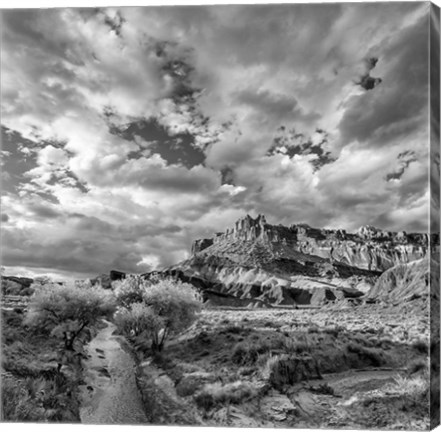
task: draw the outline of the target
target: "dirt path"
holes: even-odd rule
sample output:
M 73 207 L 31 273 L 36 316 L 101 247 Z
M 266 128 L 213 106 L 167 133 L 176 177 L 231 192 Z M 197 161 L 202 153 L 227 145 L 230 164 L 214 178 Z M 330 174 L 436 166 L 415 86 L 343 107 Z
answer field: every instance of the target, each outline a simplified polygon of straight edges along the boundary
M 90 342 L 86 349 L 89 358 L 83 363 L 85 385 L 81 386 L 81 404 L 80 415 L 82 423 L 93 424 L 147 424 L 147 418 L 144 412 L 141 399 L 135 380 L 135 363 L 131 356 L 123 350 L 117 336 L 112 335 L 116 327 L 112 323 L 106 322 L 107 326 L 99 332 L 95 338 Z

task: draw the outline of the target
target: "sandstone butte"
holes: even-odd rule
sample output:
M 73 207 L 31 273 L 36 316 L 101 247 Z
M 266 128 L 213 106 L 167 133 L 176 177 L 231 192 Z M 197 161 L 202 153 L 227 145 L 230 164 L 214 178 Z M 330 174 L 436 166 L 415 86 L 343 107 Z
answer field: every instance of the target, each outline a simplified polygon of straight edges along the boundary
M 384 231 L 371 226 L 364 226 L 354 233 L 349 233 L 344 230 L 317 229 L 303 223 L 288 226 L 268 224 L 264 215 L 253 218 L 249 215 L 238 220 L 231 228 L 210 238 L 196 240 L 191 247 L 191 257 L 164 270 L 143 274 L 148 278 L 159 273 L 177 278 L 192 284 L 201 291 L 208 305 L 234 307 L 259 307 L 290 306 L 301 307 L 343 304 L 355 305 L 382 300 L 385 280 L 392 281 L 395 268 L 401 274 L 407 273 L 401 268 L 409 266 L 410 273 L 417 271 L 420 276 L 413 280 L 413 290 L 427 294 L 428 252 L 430 248 L 439 248 L 439 233 L 430 237 L 426 234 Z M 122 273 L 114 272 L 112 279 L 123 277 Z M 378 279 L 385 271 L 389 271 L 388 276 Z M 402 289 L 410 296 L 408 287 Z

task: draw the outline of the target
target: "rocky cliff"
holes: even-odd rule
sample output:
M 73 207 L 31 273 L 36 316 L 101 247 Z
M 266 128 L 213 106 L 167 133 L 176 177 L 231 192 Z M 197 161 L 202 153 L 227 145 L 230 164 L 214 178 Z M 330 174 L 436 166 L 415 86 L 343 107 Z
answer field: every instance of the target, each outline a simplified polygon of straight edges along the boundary
M 329 230 L 313 228 L 305 224 L 287 226 L 267 224 L 265 216 L 261 215 L 254 219 L 248 215 L 244 219 L 239 219 L 231 229 L 227 229 L 225 233 L 218 233 L 213 238 L 196 240 L 192 247 L 192 255 L 198 254 L 203 251 L 220 255 L 228 254 L 232 251 L 230 246 L 238 242 L 253 243 L 259 242 L 266 245 L 272 252 L 273 257 L 282 257 L 291 258 L 294 252 L 323 258 L 333 263 L 339 263 L 363 269 L 381 272 L 400 263 L 405 263 L 423 258 L 427 254 L 428 238 L 427 234 L 408 234 L 403 231 L 397 233 L 382 230 L 369 226 L 363 226 L 355 233 L 348 233 L 344 230 Z
M 217 304 L 241 305 L 245 302 L 261 305 L 308 305 L 317 306 L 342 300 L 353 304 L 360 303 L 375 285 L 382 272 L 395 266 L 423 259 L 428 252 L 428 235 L 385 231 L 369 226 L 361 227 L 356 233 L 349 233 L 344 230 L 330 230 L 313 228 L 305 224 L 286 226 L 269 224 L 263 215 L 253 218 L 247 215 L 224 232 L 215 234 L 212 238 L 196 240 L 192 247 L 192 255 L 189 259 L 169 268 L 165 272 L 198 286 L 205 294 L 208 301 Z
M 424 259 L 419 260 L 408 263 L 399 264 L 385 271 L 378 279 L 374 286 L 368 293 L 366 299 L 393 305 L 420 298 L 427 299 L 429 294 L 429 260 L 426 256 Z M 431 265 L 436 265 L 433 261 Z

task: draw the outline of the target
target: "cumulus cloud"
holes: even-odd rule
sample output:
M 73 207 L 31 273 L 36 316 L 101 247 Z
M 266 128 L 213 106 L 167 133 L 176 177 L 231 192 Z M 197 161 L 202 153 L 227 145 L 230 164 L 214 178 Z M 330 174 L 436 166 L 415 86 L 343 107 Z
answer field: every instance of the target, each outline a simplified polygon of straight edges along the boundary
M 265 213 L 272 223 L 306 222 L 312 225 L 353 229 L 367 222 L 388 229 L 424 230 L 428 204 L 427 161 L 427 11 L 427 4 L 298 4 L 288 5 L 27 10 L 3 11 L 2 84 L 2 168 L 4 265 L 16 268 L 30 267 L 32 271 L 93 276 L 113 268 L 133 272 L 169 265 L 187 257 L 192 240 L 224 229 L 246 213 Z

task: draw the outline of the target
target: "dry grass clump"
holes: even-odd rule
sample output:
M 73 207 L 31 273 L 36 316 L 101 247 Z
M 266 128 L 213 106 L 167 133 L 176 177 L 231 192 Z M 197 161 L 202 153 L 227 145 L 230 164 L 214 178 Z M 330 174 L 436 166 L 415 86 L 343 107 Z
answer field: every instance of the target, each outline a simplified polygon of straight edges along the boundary
M 276 364 L 279 362 L 282 357 L 281 355 L 276 355 L 270 356 L 266 355 L 268 356 L 262 356 L 262 359 L 258 359 L 262 361 L 263 365 L 260 370 L 260 374 L 263 379 L 269 381 L 271 374 L 274 369 Z
M 305 380 L 321 378 L 318 363 L 313 357 L 304 355 L 300 356 L 292 355 L 278 355 L 269 358 L 262 370 L 262 376 L 266 378 L 271 386 L 278 390 L 282 390 L 284 386 L 294 384 Z
M 401 409 L 403 411 L 409 411 L 414 410 L 420 413 L 429 413 L 429 386 L 430 388 L 429 380 L 427 375 L 418 375 L 411 377 L 399 376 L 395 378 L 395 382 L 390 384 L 386 390 L 387 392 L 398 395 L 400 397 Z
M 239 380 L 232 383 L 229 383 L 224 385 L 219 382 L 211 384 L 206 384 L 202 390 L 196 395 L 194 399 L 199 408 L 206 410 L 206 411 L 218 405 L 237 404 L 252 399 L 257 396 L 258 391 L 251 383 L 245 382 Z
M 264 353 L 266 351 L 266 347 L 261 345 L 260 346 L 256 344 L 247 342 L 240 342 L 235 345 L 233 350 L 231 359 L 233 363 L 242 366 L 247 366 L 255 364 L 260 354 Z
M 55 338 L 48 337 L 47 332 L 28 329 L 23 322 L 25 315 L 20 312 L 2 310 L 2 370 L 1 391 L 2 419 L 6 421 L 32 421 L 37 422 L 54 421 L 79 422 L 79 409 L 77 397 L 77 390 L 78 384 L 70 373 L 57 372 L 56 364 L 59 341 Z
M 78 411 L 79 407 L 75 399 L 71 397 L 73 391 L 71 382 L 64 375 L 60 374 L 52 378 L 36 377 L 29 377 L 19 380 L 9 376 L 2 380 L 2 419 L 6 421 L 35 422 L 59 421 L 70 422 L 79 422 Z
M 386 363 L 386 359 L 384 357 L 382 350 L 377 349 L 363 346 L 357 343 L 350 343 L 347 345 L 347 349 L 349 352 L 357 354 L 360 360 L 370 363 L 372 366 L 377 367 L 384 365 Z

